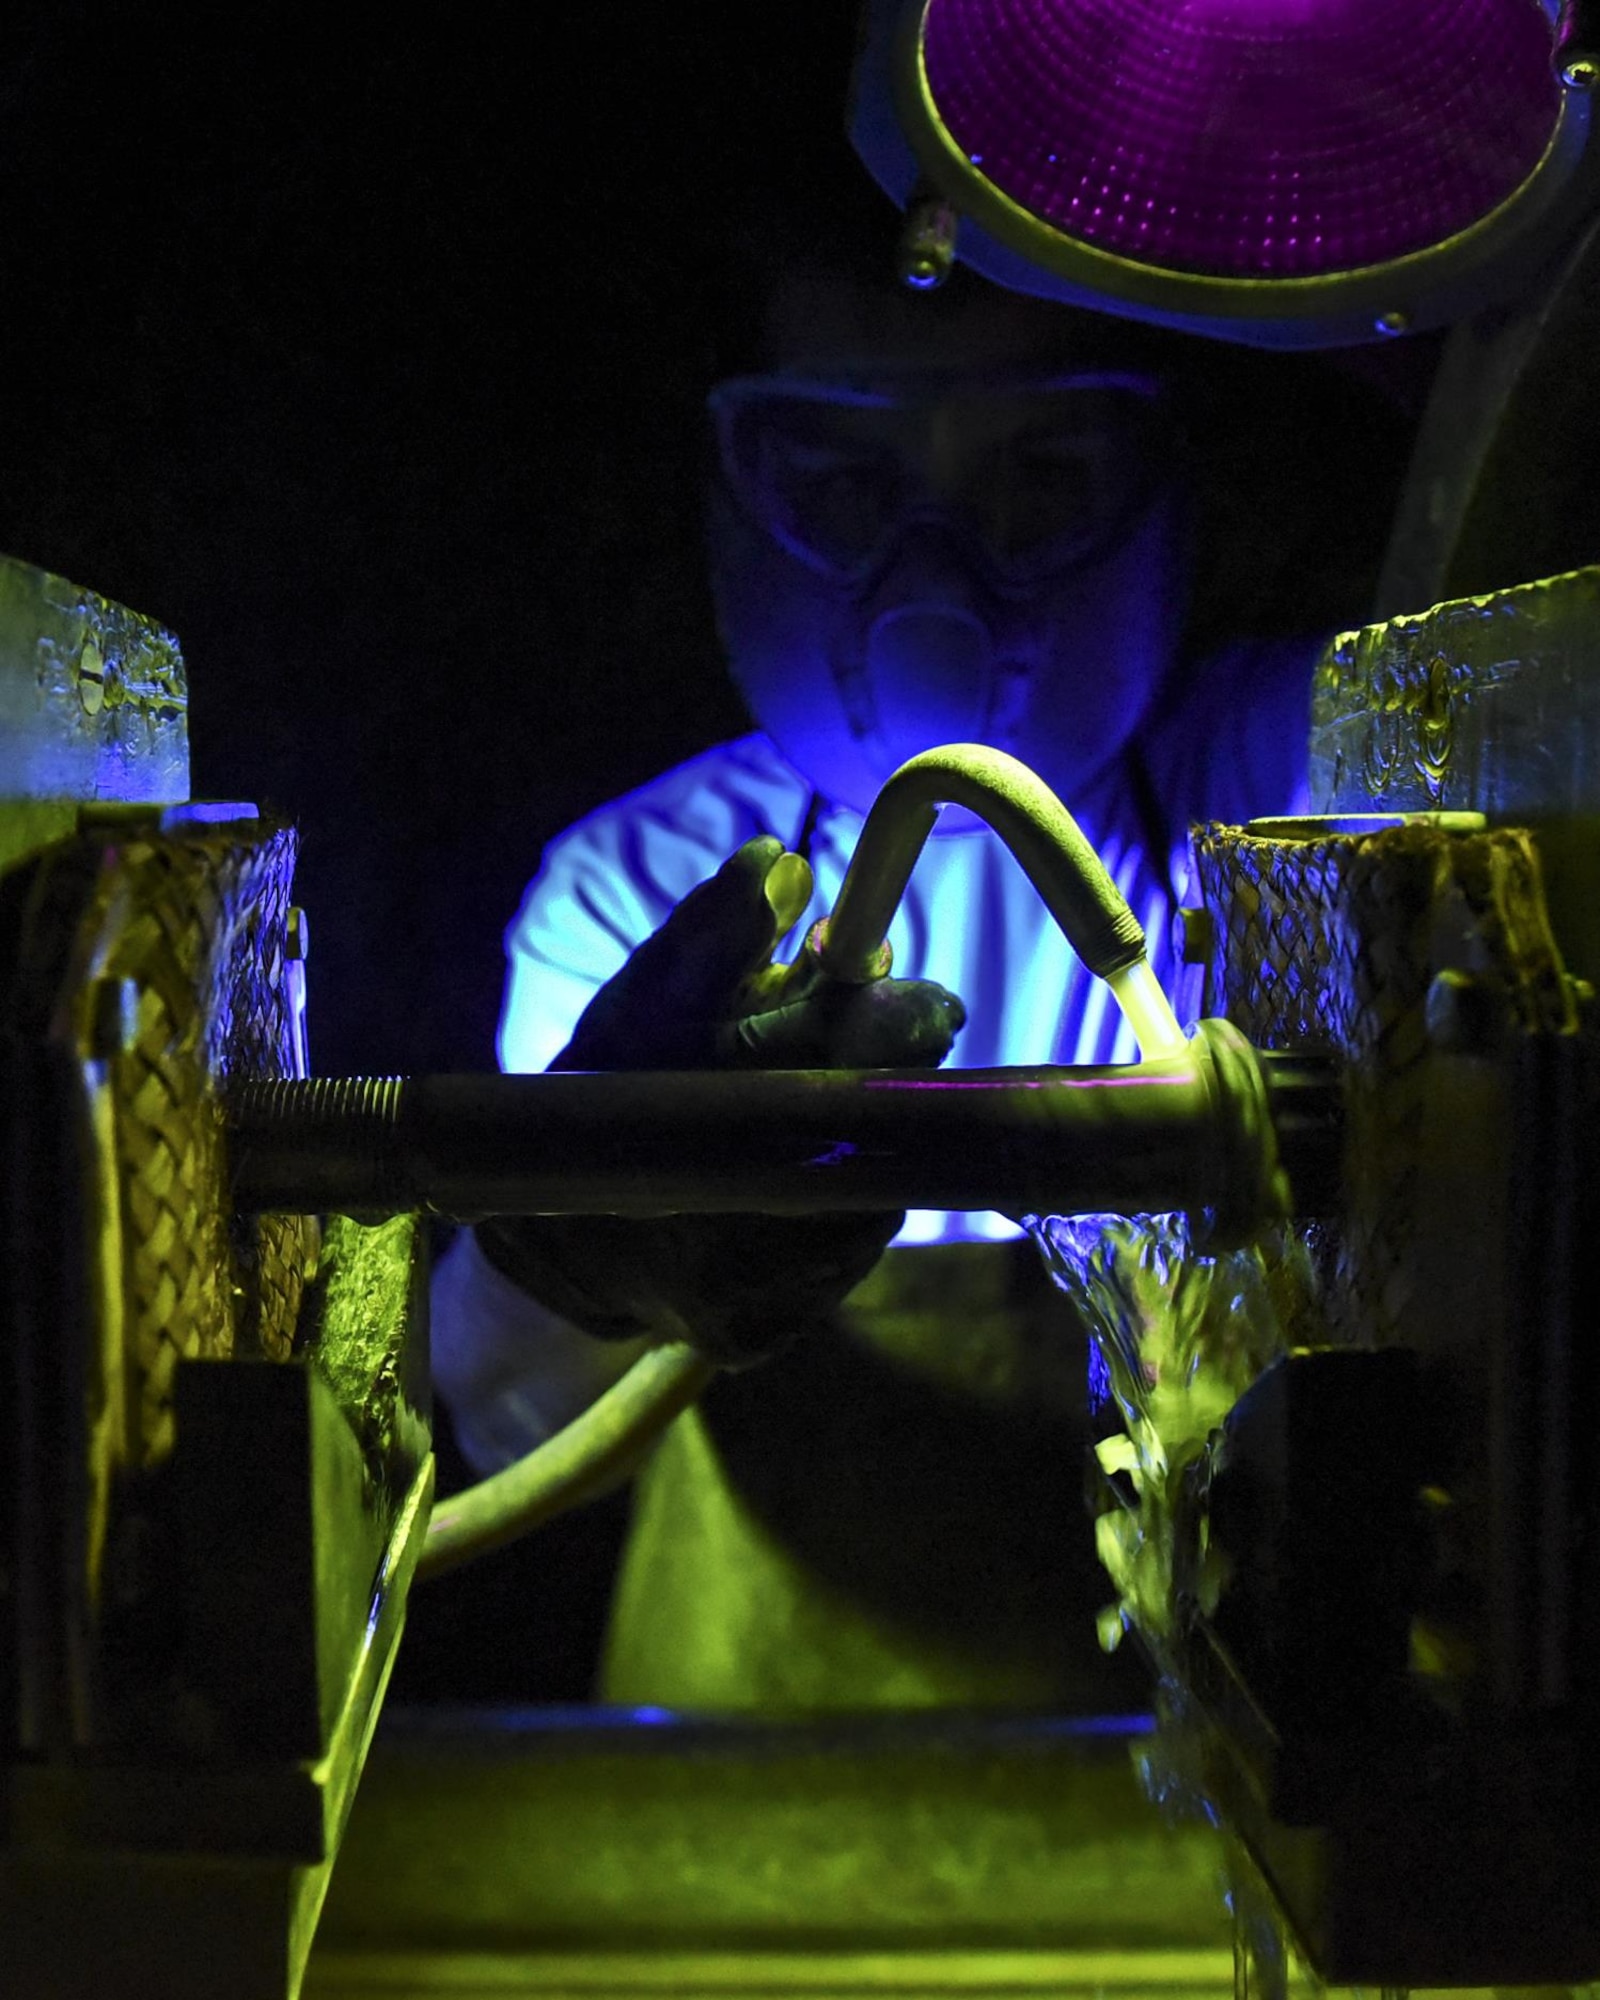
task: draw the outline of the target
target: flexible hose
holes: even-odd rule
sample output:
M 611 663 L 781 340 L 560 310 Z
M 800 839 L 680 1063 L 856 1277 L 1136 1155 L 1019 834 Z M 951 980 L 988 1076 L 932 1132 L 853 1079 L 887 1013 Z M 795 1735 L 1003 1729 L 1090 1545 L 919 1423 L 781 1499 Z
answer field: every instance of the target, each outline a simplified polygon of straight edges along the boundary
M 648 1352 L 596 1402 L 553 1437 L 500 1472 L 435 1504 L 415 1577 L 420 1581 L 435 1577 L 517 1539 L 574 1506 L 597 1496 L 632 1471 L 639 1457 L 680 1413 L 694 1402 L 717 1371 L 714 1365 L 687 1345 L 671 1344 Z
M 965 806 L 990 826 L 1017 860 L 1087 970 L 1107 981 L 1146 1058 L 1177 1053 L 1186 1041 L 1148 961 L 1143 929 L 1095 851 L 1061 800 L 1030 768 L 1003 752 L 977 744 L 950 744 L 922 753 L 903 764 L 886 782 L 869 812 L 832 912 L 819 928 L 814 949 L 821 968 L 835 979 L 860 984 L 882 975 L 885 969 L 884 940 L 922 848 L 946 804 Z

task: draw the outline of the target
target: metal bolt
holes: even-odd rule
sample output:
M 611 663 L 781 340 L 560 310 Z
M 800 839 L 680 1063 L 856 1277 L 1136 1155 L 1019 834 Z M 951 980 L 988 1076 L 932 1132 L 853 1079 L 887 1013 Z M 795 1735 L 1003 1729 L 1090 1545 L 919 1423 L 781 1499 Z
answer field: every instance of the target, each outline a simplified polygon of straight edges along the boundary
M 78 690 L 80 702 L 85 714 L 92 718 L 98 715 L 106 702 L 106 672 L 102 654 L 92 638 L 85 642 L 78 663 Z
M 907 209 L 898 252 L 898 272 L 902 282 L 913 289 L 928 290 L 941 286 L 950 275 L 955 259 L 958 218 L 952 205 L 941 195 L 924 190 L 914 196 Z
M 1375 325 L 1376 331 L 1382 334 L 1391 336 L 1403 334 L 1410 328 L 1410 318 L 1408 314 L 1399 310 L 1390 310 L 1378 316 Z

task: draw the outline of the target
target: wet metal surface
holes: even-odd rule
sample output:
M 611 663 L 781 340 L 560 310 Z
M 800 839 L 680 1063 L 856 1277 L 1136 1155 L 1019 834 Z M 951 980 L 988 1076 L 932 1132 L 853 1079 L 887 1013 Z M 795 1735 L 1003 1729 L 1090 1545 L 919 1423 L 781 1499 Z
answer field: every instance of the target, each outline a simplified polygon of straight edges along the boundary
M 385 1717 L 335 1875 L 308 1995 L 349 1991 L 353 1959 L 431 1961 L 490 1954 L 547 1968 L 533 1983 L 605 1988 L 603 1974 L 574 1972 L 590 1953 L 632 1968 L 620 1984 L 659 1985 L 665 1963 L 702 1965 L 686 1986 L 721 1984 L 704 1966 L 740 1954 L 766 1964 L 779 1986 L 903 1988 L 904 1980 L 860 1971 L 872 1958 L 922 1966 L 911 1984 L 983 1990 L 1004 1960 L 1024 1989 L 1046 1965 L 1056 1982 L 1070 1960 L 1105 1965 L 1115 1956 L 1214 1964 L 1228 1945 L 1218 1865 L 1208 1828 L 1170 1825 L 1143 1797 L 1132 1757 L 1146 1725 L 1138 1718 L 1089 1723 L 951 1716 L 783 1726 L 683 1722 L 652 1711 L 413 1711 Z

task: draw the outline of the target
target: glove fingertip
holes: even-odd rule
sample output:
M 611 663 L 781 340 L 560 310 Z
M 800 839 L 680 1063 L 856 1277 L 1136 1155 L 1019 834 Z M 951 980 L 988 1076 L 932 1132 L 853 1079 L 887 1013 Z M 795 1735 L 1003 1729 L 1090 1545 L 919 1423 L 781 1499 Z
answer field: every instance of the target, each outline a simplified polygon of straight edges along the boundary
M 770 873 L 785 852 L 782 841 L 773 835 L 757 835 L 743 842 L 718 868 L 712 880 L 738 881 L 756 886 L 764 886 Z
M 764 896 L 773 913 L 776 934 L 781 937 L 797 923 L 810 901 L 813 887 L 813 871 L 803 855 L 781 850 L 773 862 L 763 885 Z

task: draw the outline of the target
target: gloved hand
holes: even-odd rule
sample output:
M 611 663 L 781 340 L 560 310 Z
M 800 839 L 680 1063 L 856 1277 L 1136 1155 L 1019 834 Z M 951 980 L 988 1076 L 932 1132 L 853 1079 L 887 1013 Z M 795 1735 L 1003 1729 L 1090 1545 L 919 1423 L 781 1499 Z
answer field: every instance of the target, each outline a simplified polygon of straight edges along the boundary
M 746 842 L 711 878 L 693 890 L 590 1003 L 552 1070 L 938 1066 L 966 1018 L 961 1000 L 933 982 L 888 980 L 854 988 L 772 967 L 771 954 L 810 898 L 810 868 L 770 836 Z M 478 1241 L 488 1259 L 551 1311 L 602 1338 L 687 1340 L 726 1365 L 740 1365 L 776 1351 L 828 1314 L 872 1267 L 903 1219 L 892 1215 L 494 1218 L 477 1226 Z

